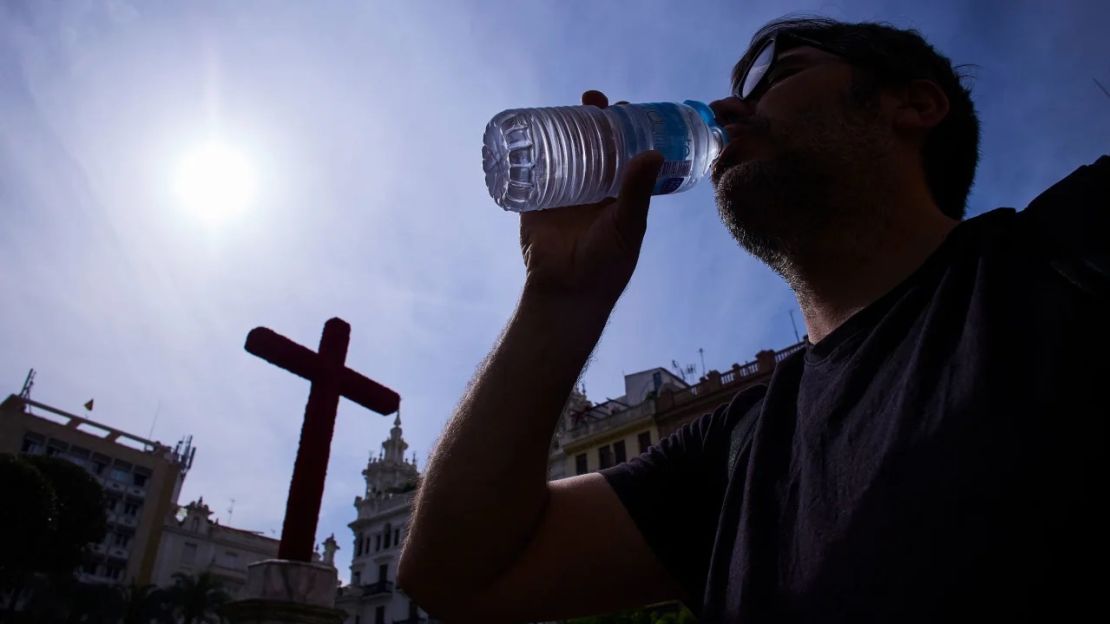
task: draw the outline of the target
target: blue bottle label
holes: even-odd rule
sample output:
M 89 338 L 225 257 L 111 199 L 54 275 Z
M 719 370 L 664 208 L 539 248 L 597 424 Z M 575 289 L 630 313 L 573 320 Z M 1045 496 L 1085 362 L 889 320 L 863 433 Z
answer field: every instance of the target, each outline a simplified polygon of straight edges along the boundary
M 664 162 L 657 179 L 653 194 L 658 195 L 672 193 L 680 187 L 691 173 L 692 167 L 687 123 L 680 110 L 678 105 L 671 103 L 651 103 L 640 105 L 651 122 L 652 147 L 660 152 L 664 157 Z

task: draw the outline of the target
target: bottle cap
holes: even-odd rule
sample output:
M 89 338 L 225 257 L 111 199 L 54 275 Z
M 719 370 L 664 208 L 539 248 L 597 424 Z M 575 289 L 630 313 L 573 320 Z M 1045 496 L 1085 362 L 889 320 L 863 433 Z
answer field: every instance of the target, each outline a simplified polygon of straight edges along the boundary
M 721 128 L 716 119 L 713 110 L 706 104 L 702 102 L 694 100 L 686 100 L 682 103 L 689 106 L 695 110 L 707 125 L 711 128 Z M 725 145 L 728 141 L 728 132 L 723 132 L 723 128 L 719 135 Z

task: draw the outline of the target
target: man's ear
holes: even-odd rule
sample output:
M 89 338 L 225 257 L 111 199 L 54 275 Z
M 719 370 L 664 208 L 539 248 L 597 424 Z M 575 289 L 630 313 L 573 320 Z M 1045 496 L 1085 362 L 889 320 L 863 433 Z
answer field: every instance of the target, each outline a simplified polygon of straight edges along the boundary
M 931 129 L 940 123 L 949 113 L 949 101 L 946 95 L 935 81 L 924 79 L 915 79 L 895 91 L 898 103 L 893 114 L 894 127 L 899 130 L 913 131 Z

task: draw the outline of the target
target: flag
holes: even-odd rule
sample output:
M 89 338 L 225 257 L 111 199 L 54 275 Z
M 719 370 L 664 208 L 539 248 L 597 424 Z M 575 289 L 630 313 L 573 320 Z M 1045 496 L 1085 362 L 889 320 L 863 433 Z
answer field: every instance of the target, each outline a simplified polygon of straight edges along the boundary
M 83 405 L 87 411 L 93 411 L 94 401 L 95 400 L 91 399 Z

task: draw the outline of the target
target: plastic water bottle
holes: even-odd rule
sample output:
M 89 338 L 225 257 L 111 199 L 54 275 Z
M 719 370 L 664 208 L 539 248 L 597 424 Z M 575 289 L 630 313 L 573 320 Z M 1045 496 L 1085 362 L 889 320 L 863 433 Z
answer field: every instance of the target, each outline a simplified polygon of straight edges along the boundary
M 556 107 L 506 110 L 495 116 L 486 127 L 484 138 L 483 165 L 487 187 L 493 200 L 504 209 L 520 212 L 596 202 L 618 193 L 626 163 L 637 154 L 654 149 L 662 153 L 664 161 L 652 193 L 656 195 L 685 191 L 707 176 L 711 166 L 727 142 L 727 133 L 717 123 L 711 109 L 702 102 L 688 100 L 682 103 L 617 104 L 604 109 L 593 106 Z

